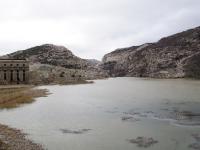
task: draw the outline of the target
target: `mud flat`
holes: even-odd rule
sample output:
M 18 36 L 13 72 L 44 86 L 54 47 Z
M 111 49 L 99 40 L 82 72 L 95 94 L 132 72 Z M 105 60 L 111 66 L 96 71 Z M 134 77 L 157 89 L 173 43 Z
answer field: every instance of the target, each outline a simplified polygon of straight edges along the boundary
M 5 125 L 0 124 L 0 149 L 3 150 L 44 150 L 44 149 L 41 145 L 37 144 L 26 138 L 26 134 L 23 133 L 19 130 L 11 128 Z

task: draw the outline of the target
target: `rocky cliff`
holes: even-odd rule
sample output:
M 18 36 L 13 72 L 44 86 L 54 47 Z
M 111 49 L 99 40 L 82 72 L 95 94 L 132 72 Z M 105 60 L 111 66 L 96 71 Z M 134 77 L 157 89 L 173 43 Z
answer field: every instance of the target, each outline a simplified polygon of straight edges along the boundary
M 102 68 L 108 71 L 110 75 L 115 77 L 118 76 L 133 76 L 138 77 L 173 78 L 180 78 L 185 77 L 200 78 L 200 27 L 196 27 L 198 28 L 191 29 L 162 39 L 155 43 L 150 43 L 139 46 L 135 46 L 127 48 L 118 49 L 108 54 L 103 57 L 103 63 Z
M 1 57 L 1 58 L 22 59 L 28 59 L 30 62 L 30 82 L 34 84 L 39 84 L 60 83 L 64 83 L 62 84 L 68 83 L 83 82 L 84 80 L 93 79 L 105 78 L 107 76 L 106 72 L 98 67 L 99 66 L 99 62 L 95 60 L 92 60 L 82 59 L 74 55 L 71 51 L 66 48 L 62 46 L 58 46 L 50 44 L 46 44 L 44 45 L 38 46 L 28 49 L 15 52 Z

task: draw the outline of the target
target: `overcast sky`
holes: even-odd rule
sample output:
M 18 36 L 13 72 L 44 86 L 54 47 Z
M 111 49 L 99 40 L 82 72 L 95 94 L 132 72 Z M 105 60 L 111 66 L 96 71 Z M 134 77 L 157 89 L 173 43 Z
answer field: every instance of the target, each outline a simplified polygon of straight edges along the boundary
M 148 42 L 156 42 L 159 38 L 198 26 L 200 26 L 200 0 L 0 0 L 0 55 L 42 44 L 49 43 L 65 46 L 75 54 L 83 58 L 92 58 L 101 59 L 103 55 L 117 48 L 142 44 Z

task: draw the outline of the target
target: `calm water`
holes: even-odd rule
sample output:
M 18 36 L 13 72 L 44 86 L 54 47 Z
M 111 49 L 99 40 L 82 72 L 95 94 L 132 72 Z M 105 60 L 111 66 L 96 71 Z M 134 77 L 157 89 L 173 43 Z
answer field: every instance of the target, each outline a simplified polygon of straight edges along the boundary
M 143 149 L 134 144 L 129 143 L 128 139 L 136 138 L 139 136 L 152 137 L 160 142 L 146 149 L 153 150 L 186 150 L 190 144 L 195 143 L 195 141 L 191 135 L 195 133 L 200 133 L 200 118 L 196 117 L 188 117 L 180 116 L 181 112 L 185 112 L 200 113 L 200 81 L 192 80 L 159 80 L 149 79 L 127 78 L 114 78 L 116 79 L 98 80 L 93 84 L 64 86 L 46 86 L 40 88 L 47 88 L 52 94 L 47 97 L 39 98 L 36 102 L 14 109 L 0 111 L 0 122 L 16 128 L 22 129 L 24 132 L 29 134 L 28 137 L 38 143 L 41 143 L 46 148 L 50 150 L 138 150 Z

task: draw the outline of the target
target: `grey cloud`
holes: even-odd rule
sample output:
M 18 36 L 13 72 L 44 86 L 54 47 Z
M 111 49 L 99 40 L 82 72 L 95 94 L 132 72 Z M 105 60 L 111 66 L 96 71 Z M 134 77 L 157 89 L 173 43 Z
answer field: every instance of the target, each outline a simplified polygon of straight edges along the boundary
M 166 1 L 160 0 L 80 0 L 20 0 L 16 1 L 10 0 L 5 1 L 0 1 L 0 34 L 6 38 L 0 37 L 0 50 L 1 48 L 0 54 L 10 52 L 19 49 L 24 49 L 34 45 L 45 43 L 51 43 L 63 45 L 71 49 L 75 54 L 85 58 L 88 57 L 94 57 L 100 59 L 104 54 L 117 48 L 141 44 L 147 42 L 156 42 L 159 38 L 200 25 L 200 0 L 168 0 Z M 11 31 L 15 32 L 12 35 Z

